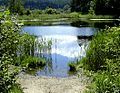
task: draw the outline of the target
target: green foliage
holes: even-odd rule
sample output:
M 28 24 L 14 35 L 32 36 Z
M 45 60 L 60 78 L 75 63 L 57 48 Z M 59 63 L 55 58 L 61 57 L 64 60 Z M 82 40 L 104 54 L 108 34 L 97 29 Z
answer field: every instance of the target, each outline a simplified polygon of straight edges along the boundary
M 23 67 L 30 68 L 43 67 L 45 64 L 46 60 L 42 58 L 34 57 L 30 56 L 26 56 L 28 57 L 25 57 L 23 61 L 21 63 Z
M 20 40 L 18 52 L 18 55 L 16 59 L 16 63 L 13 64 L 20 65 L 23 67 L 27 68 L 31 68 L 43 66 L 45 65 L 45 59 L 41 58 L 35 57 L 34 50 L 35 52 L 35 48 L 37 48 L 37 45 L 43 45 L 41 44 L 37 41 L 35 36 L 34 35 L 30 35 L 26 33 L 23 34 L 22 33 L 19 39 L 20 39 Z M 43 48 L 45 46 L 44 44 Z
M 30 35 L 26 33 L 22 34 L 20 34 L 19 38 L 19 42 L 16 56 L 15 60 L 14 65 L 19 66 L 23 63 L 21 63 L 22 61 L 23 60 L 27 57 L 25 56 L 34 56 L 34 46 L 35 40 L 35 36 Z
M 71 9 L 70 4 L 69 6 L 68 4 L 64 6 L 63 11 L 66 13 L 70 13 L 71 11 Z
M 41 10 L 35 9 L 35 11 L 34 9 L 32 13 L 36 14 L 37 15 L 43 14 L 44 12 L 43 11 L 45 10 Z
M 26 33 L 22 34 L 21 35 L 21 36 L 19 40 L 20 40 L 20 44 L 19 53 L 24 56 L 25 55 L 29 55 L 34 56 L 34 48 L 35 40 L 35 36 L 34 35 L 30 35 Z
M 85 58 L 83 59 L 85 60 L 80 61 L 80 65 L 82 61 L 83 68 L 88 69 L 86 70 L 97 72 L 93 74 L 94 76 L 93 75 L 94 80 L 93 81 L 94 87 L 89 90 L 93 92 L 89 92 L 92 93 L 119 93 L 120 91 L 120 67 L 119 69 L 120 63 L 120 46 L 119 48 L 120 42 L 120 27 L 113 27 L 111 28 L 103 30 L 105 31 L 100 32 L 96 35 L 92 41 L 88 50 Z
M 8 93 L 9 90 L 12 91 L 11 88 L 15 89 L 13 88 L 14 85 L 16 80 L 15 76 L 19 73 L 18 69 L 14 68 L 15 65 L 20 67 L 24 66 L 25 67 L 32 67 L 41 66 L 45 65 L 45 60 L 43 59 L 34 57 L 35 39 L 37 37 L 27 34 L 26 32 L 25 34 L 21 33 L 21 25 L 17 23 L 15 17 L 11 17 L 9 14 L 11 13 L 9 11 L 5 11 L 5 12 L 0 14 L 0 41 L 1 39 L 0 48 L 0 93 Z M 17 91 L 16 88 L 15 91 Z
M 75 12 L 71 12 L 73 13 L 70 13 L 70 17 L 75 18 L 79 18 L 79 13 Z
M 71 3 L 71 10 L 72 12 L 76 11 L 77 12 L 88 13 L 93 14 L 94 13 L 98 15 L 115 15 L 119 16 L 120 14 L 119 10 L 120 12 L 120 5 L 119 7 L 120 3 L 119 0 L 72 0 Z
M 25 12 L 25 13 L 27 16 L 32 14 L 31 13 L 31 12 L 28 8 Z
M 91 0 L 93 1 L 90 1 L 90 6 L 88 12 L 89 14 L 94 15 L 95 15 L 95 0 Z
M 58 13 L 56 9 L 48 8 L 46 8 L 45 13 L 48 14 L 57 14 Z
M 67 65 L 70 67 L 70 71 L 76 71 L 77 70 L 76 65 L 74 62 L 71 62 Z
M 11 71 L 9 71 L 9 68 L 12 63 L 14 63 L 15 58 L 16 56 L 16 52 L 18 48 L 19 40 L 20 29 L 20 25 L 15 21 L 15 19 L 10 17 L 9 14 L 10 14 L 9 11 L 5 11 L 7 12 L 2 13 L 0 17 L 0 41 L 1 39 L 0 48 L 0 93 L 8 93 L 6 92 L 10 89 L 8 88 L 11 88 L 11 85 L 14 84 L 15 80 L 15 76 L 17 73 L 15 69 L 14 69 Z
M 71 10 L 72 12 L 76 11 L 77 12 L 88 13 L 88 11 L 90 8 L 90 2 L 93 0 L 71 0 Z
M 69 4 L 71 0 L 21 0 L 23 3 L 24 6 L 27 10 L 27 8 L 32 9 L 44 9 L 49 6 L 50 7 L 58 9 L 58 8 L 62 8 L 67 4 Z M 9 0 L 0 0 L 0 5 L 4 5 L 7 6 L 8 5 L 8 1 L 11 1 Z M 16 0 L 19 2 L 20 0 Z
M 17 14 L 23 15 L 23 12 L 24 8 L 21 0 L 9 0 L 9 8 L 10 12 L 14 14 L 15 13 L 19 13 Z
M 93 8 L 90 8 L 89 13 L 91 15 L 95 15 L 95 12 Z
M 16 84 L 12 85 L 12 86 L 8 92 L 9 93 L 23 93 L 22 89 L 21 89 L 20 85 Z
M 115 27 L 112 28 L 107 30 L 106 30 L 96 35 L 95 37 L 92 41 L 90 45 L 90 47 L 88 51 L 87 52 L 86 59 L 87 57 L 86 62 L 83 63 L 88 67 L 88 69 L 92 70 L 96 70 L 95 71 L 103 68 L 104 70 L 104 67 L 101 67 L 106 64 L 106 59 L 113 59 L 115 60 L 119 58 L 119 47 L 118 47 L 120 43 L 119 41 L 120 37 L 119 38 L 120 33 L 119 31 L 120 29 Z

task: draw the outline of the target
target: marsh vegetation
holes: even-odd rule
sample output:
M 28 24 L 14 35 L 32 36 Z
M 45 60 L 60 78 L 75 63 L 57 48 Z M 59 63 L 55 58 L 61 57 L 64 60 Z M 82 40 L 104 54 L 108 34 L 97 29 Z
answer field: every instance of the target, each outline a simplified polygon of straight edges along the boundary
M 63 85 L 64 81 L 69 82 L 69 77 L 73 85 L 74 82 L 77 86 L 66 85 L 68 89 L 68 91 L 74 92 L 76 88 L 78 93 L 80 88 L 87 86 L 83 84 L 79 89 L 78 80 L 84 78 L 87 80 L 91 79 L 89 84 L 90 84 L 85 92 L 90 93 L 120 93 L 120 71 L 119 67 L 120 57 L 120 29 L 119 25 L 120 7 L 120 0 L 86 0 L 84 3 L 84 0 L 62 0 L 59 3 L 58 0 L 47 0 L 43 1 L 41 0 L 37 1 L 32 0 L 28 1 L 28 0 L 23 1 L 21 0 L 0 0 L 0 93 L 21 93 L 23 92 L 21 87 L 16 80 L 22 73 L 22 77 L 26 77 L 31 78 L 33 74 L 33 80 L 38 77 L 45 82 L 50 79 L 50 84 L 47 84 L 49 89 L 48 93 L 52 91 L 52 92 L 59 90 L 59 87 L 65 90 L 62 86 L 66 87 Z M 58 86 L 57 90 L 52 90 L 52 87 L 49 86 L 55 82 L 53 81 L 58 81 L 63 82 Z M 77 72 L 82 74 L 84 73 L 87 78 L 83 76 L 74 79 L 73 77 L 78 75 L 76 73 Z M 40 78 L 40 76 L 46 77 L 46 79 Z M 56 77 L 56 79 L 52 79 L 49 77 Z M 75 73 L 72 73 L 72 75 L 70 71 L 75 71 Z M 37 92 L 42 91 L 38 88 Z M 80 72 L 81 68 L 83 72 L 81 72 Z M 28 90 L 30 87 L 28 84 Z M 71 90 L 68 87 L 72 87 Z M 23 78 L 19 77 L 23 80 L 24 82 Z M 29 74 L 30 76 L 25 75 Z M 57 83 L 54 84 L 57 86 Z M 60 78 L 60 80 L 57 79 Z

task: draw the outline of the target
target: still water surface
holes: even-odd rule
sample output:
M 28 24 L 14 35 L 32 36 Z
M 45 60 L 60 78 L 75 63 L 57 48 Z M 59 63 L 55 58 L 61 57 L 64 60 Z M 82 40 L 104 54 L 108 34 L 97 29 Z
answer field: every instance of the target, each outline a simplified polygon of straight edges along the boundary
M 56 26 L 27 26 L 23 27 L 23 31 L 26 32 L 30 33 L 28 34 L 34 35 L 38 37 L 37 40 L 40 41 L 41 41 L 41 38 L 44 41 L 51 40 L 52 42 L 51 48 L 49 52 L 48 51 L 43 53 L 44 56 L 48 59 L 49 59 L 49 63 L 48 61 L 47 64 L 42 70 L 36 70 L 34 73 L 35 75 L 42 76 L 62 77 L 67 77 L 72 75 L 69 72 L 69 68 L 68 63 L 70 62 L 74 62 L 79 59 L 80 59 L 85 56 L 86 52 L 86 50 L 88 47 L 90 40 L 86 38 L 82 39 L 79 39 L 79 37 L 86 36 L 91 36 L 95 34 L 97 32 L 95 28 L 93 27 L 74 27 L 70 25 L 58 25 Z M 37 55 L 41 55 L 40 54 L 38 50 L 35 50 L 35 52 Z

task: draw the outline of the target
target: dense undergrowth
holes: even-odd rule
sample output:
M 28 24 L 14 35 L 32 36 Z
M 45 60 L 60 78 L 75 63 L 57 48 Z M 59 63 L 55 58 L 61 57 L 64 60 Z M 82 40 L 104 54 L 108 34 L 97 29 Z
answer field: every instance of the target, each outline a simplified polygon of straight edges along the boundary
M 85 92 L 90 93 L 119 93 L 120 91 L 120 27 L 111 27 L 113 28 L 108 28 L 104 30 L 99 32 L 94 38 L 91 42 L 86 54 L 86 57 L 85 57 L 80 61 L 75 64 L 68 64 L 71 66 L 75 68 L 76 69 L 81 68 L 81 67 L 85 69 L 86 72 L 87 70 L 87 75 L 91 76 L 93 79 L 92 83 L 89 87 L 89 90 Z
M 31 68 L 41 67 L 45 66 L 46 60 L 42 58 L 34 57 L 30 56 L 25 58 L 24 59 L 22 62 L 22 67 Z
M 91 87 L 89 92 L 92 93 L 119 93 L 120 91 L 120 27 L 114 27 L 107 29 L 102 32 L 101 32 L 95 36 L 95 37 L 92 41 L 90 45 L 90 48 L 88 49 L 86 57 L 81 61 L 81 63 L 83 66 L 83 68 L 94 72 L 93 77 L 93 83 Z
M 13 86 L 11 87 L 7 93 L 23 93 L 23 92 L 19 84 L 13 84 Z
M 7 93 L 8 91 L 12 86 L 15 82 L 15 75 L 19 72 L 14 69 L 12 70 L 14 71 L 9 71 L 9 66 L 14 63 L 14 61 L 16 54 L 17 49 L 19 42 L 19 38 L 18 40 L 20 33 L 19 35 L 20 31 L 20 28 L 19 30 L 20 26 L 16 23 L 18 22 L 13 21 L 14 19 L 15 18 L 11 18 L 9 15 L 9 12 L 7 11 L 3 13 L 0 13 L 0 41 L 1 39 L 0 44 L 0 93 Z
M 33 68 L 37 66 L 44 66 L 45 64 L 45 59 L 43 58 L 37 57 L 36 58 L 34 53 L 35 47 L 35 43 L 36 37 L 28 34 L 26 33 L 22 33 L 21 28 L 22 26 L 18 23 L 16 18 L 11 16 L 9 11 L 4 11 L 6 12 L 0 13 L 0 93 L 21 93 L 21 90 L 18 84 L 16 84 L 16 75 L 24 68 Z M 40 46 L 40 43 L 36 43 L 39 44 Z

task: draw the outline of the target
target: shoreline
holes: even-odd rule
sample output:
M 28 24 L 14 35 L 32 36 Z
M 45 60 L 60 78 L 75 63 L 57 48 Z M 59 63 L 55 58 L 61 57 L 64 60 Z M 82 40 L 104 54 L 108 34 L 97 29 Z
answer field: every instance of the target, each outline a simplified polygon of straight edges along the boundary
M 22 74 L 18 76 L 17 84 L 18 82 L 21 86 L 21 89 L 22 87 L 24 93 L 83 93 L 85 90 L 86 88 L 86 84 L 88 84 L 84 82 L 86 82 L 86 78 L 82 76 L 80 77 L 75 76 L 71 77 L 63 78 L 50 77 L 42 76 L 33 76 L 26 74 Z

